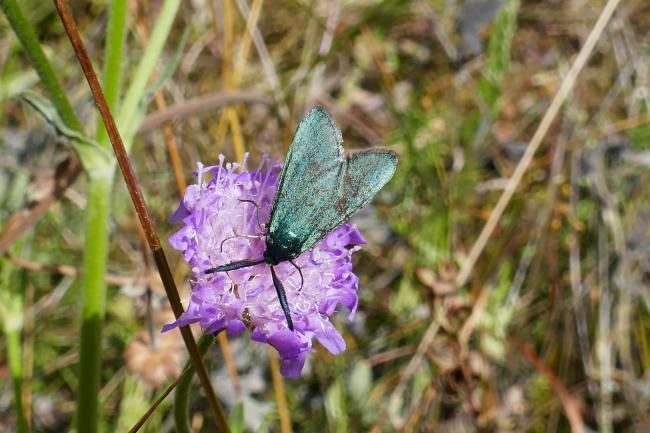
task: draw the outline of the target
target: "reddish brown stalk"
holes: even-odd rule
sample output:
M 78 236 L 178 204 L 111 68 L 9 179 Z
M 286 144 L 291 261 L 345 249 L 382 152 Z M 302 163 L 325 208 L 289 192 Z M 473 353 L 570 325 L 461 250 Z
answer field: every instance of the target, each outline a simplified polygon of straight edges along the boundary
M 100 84 L 80 36 L 70 9 L 65 0 L 53 0 L 84 73 L 98 108 L 100 112 L 128 190 L 145 235 L 148 244 L 151 250 L 173 311 L 177 319 L 183 312 L 179 295 L 152 219 L 145 202 L 134 172 L 113 117 L 106 101 Z M 228 430 L 228 424 L 224 413 L 213 389 L 189 326 L 182 326 L 180 330 L 191 360 L 213 410 L 219 421 L 219 425 Z
M 188 367 L 179 376 L 173 383 L 169 385 L 167 389 L 156 399 L 143 415 L 129 431 L 129 433 L 137 433 L 150 417 L 157 408 L 165 399 L 176 387 L 183 379 L 185 375 L 189 372 L 190 368 Z
M 575 400 L 564 385 L 551 370 L 534 352 L 531 346 L 525 343 L 519 343 L 519 348 L 524 355 L 538 370 L 548 381 L 552 387 L 557 393 L 564 409 L 565 414 L 570 424 L 572 433 L 584 433 L 585 431 L 583 420 L 578 403 Z

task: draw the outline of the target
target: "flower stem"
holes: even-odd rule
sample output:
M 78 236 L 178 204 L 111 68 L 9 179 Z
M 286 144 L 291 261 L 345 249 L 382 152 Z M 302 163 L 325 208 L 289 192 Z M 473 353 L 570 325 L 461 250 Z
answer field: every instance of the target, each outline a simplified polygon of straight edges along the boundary
M 191 368 L 184 373 L 175 390 L 174 403 L 174 418 L 177 433 L 191 433 L 192 431 L 188 420 L 189 408 L 189 397 L 195 370 Z M 214 342 L 214 336 L 210 334 L 203 334 L 197 343 L 199 353 L 202 358 L 209 348 Z M 191 362 L 187 364 L 191 367 Z
M 82 319 L 80 337 L 80 379 L 77 397 L 77 432 L 97 432 L 100 418 L 99 393 L 101 382 L 101 344 L 107 292 L 105 280 L 108 255 L 108 236 L 111 196 L 114 172 L 114 163 L 110 162 L 106 167 L 92 167 L 88 172 L 89 176 L 84 254 L 84 267 L 85 271 L 82 289 Z M 121 80 L 122 55 L 126 28 L 126 0 L 113 0 L 109 7 L 109 15 L 106 38 L 106 47 L 104 71 L 104 83 L 107 89 L 108 102 L 113 109 L 117 104 Z M 101 119 L 99 120 L 96 137 L 101 146 L 109 149 L 110 143 Z
M 0 8 L 4 13 L 38 75 L 42 83 L 49 95 L 60 116 L 67 125 L 78 132 L 84 132 L 81 124 L 73 109 L 71 104 L 58 80 L 50 63 L 44 53 L 33 29 L 16 0 L 0 0 Z
M 100 414 L 98 397 L 100 386 L 102 328 L 105 314 L 106 294 L 105 274 L 108 251 L 108 227 L 110 208 L 110 199 L 112 184 L 112 174 L 104 177 L 91 177 L 88 186 L 86 226 L 86 232 L 84 250 L 84 279 L 82 287 L 82 318 L 80 338 L 80 355 L 79 388 L 77 394 L 77 432 L 82 433 L 93 433 L 97 431 Z

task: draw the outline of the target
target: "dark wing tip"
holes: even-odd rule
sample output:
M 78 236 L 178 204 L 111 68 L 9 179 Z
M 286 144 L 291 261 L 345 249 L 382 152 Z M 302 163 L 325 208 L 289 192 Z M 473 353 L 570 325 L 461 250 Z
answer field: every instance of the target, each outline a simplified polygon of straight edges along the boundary
M 396 152 L 389 150 L 385 149 L 387 150 L 384 150 L 385 154 L 388 156 L 392 166 L 392 172 L 390 176 L 392 177 L 392 176 L 395 172 L 397 167 L 398 159 Z
M 391 160 L 396 167 L 398 160 L 398 158 L 397 153 L 392 150 L 386 149 L 382 150 L 389 156 L 390 156 Z
M 319 106 L 315 106 L 310 109 L 308 114 L 306 115 L 308 116 L 312 114 L 313 113 L 318 113 L 327 117 L 331 119 L 331 117 L 329 113 L 325 107 Z

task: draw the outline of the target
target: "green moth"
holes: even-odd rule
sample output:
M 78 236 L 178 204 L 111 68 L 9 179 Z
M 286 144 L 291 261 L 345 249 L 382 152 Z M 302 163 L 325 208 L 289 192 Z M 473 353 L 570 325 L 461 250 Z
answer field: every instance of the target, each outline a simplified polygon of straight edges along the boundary
M 342 135 L 329 115 L 323 108 L 313 108 L 303 119 L 297 129 L 290 147 L 281 173 L 278 187 L 273 204 L 267 233 L 265 237 L 266 246 L 263 257 L 229 263 L 206 270 L 205 273 L 224 272 L 264 263 L 269 264 L 275 289 L 289 328 L 294 330 L 284 288 L 273 267 L 282 261 L 290 261 L 311 248 L 368 203 L 391 178 L 396 170 L 397 156 L 392 150 L 374 149 L 346 154 L 342 146 Z

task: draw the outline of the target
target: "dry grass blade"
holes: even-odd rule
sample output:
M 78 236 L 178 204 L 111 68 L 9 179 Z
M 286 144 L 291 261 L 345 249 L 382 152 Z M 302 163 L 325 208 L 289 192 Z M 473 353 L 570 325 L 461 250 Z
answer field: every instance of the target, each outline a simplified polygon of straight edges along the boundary
M 210 110 L 238 103 L 258 103 L 268 105 L 273 104 L 271 99 L 259 93 L 246 91 L 226 91 L 224 92 L 217 92 L 198 97 L 179 103 L 171 105 L 147 116 L 138 128 L 138 133 L 142 134 L 146 133 L 171 120 L 176 120 L 188 117 Z
M 291 423 L 286 398 L 286 394 L 284 388 L 284 382 L 280 372 L 280 368 L 277 355 L 273 349 L 269 349 L 268 354 L 270 362 L 274 389 L 282 433 L 291 433 L 292 431 Z
M 580 72 L 586 64 L 611 17 L 621 0 L 609 0 L 603 9 L 597 21 L 557 92 L 518 164 L 513 174 L 509 180 L 497 204 L 491 213 L 477 240 L 474 244 L 456 279 L 458 288 L 466 284 L 476 262 L 481 254 L 493 232 L 505 209 L 521 181 L 542 141 L 559 111 L 572 89 Z

